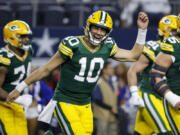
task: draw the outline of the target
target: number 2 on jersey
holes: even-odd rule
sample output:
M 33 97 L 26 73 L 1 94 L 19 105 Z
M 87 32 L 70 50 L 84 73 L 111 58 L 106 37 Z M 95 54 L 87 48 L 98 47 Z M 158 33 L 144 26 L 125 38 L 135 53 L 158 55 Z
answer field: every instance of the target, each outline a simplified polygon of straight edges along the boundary
M 82 57 L 79 61 L 80 66 L 81 64 L 81 68 L 79 74 L 80 75 L 75 75 L 74 79 L 78 81 L 83 82 L 85 81 L 85 78 L 89 83 L 93 83 L 96 82 L 102 69 L 104 65 L 104 60 L 101 58 L 93 58 L 90 63 L 90 69 L 89 69 L 87 77 L 83 76 L 85 75 L 85 72 L 87 64 L 87 59 L 86 57 Z M 95 64 L 100 64 L 100 67 L 98 71 L 97 72 L 96 76 L 94 77 L 92 77 L 95 66 Z

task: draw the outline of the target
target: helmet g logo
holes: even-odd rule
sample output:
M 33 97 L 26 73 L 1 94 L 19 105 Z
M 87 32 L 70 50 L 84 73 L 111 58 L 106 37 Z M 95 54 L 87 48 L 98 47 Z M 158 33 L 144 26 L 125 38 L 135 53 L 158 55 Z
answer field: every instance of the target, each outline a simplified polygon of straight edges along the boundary
M 13 25 L 8 28 L 12 31 L 16 31 L 20 29 L 19 28 L 17 25 Z
M 163 21 L 164 24 L 171 24 L 172 20 L 167 18 L 166 17 Z

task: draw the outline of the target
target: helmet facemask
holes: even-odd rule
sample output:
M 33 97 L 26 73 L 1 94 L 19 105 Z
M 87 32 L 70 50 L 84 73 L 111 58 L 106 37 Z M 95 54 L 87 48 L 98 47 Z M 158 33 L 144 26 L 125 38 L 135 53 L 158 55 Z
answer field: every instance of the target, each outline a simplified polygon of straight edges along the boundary
M 107 12 L 103 11 L 97 11 L 95 12 L 89 16 L 86 23 L 85 34 L 85 35 L 89 40 L 92 45 L 97 46 L 100 44 L 102 44 L 108 37 L 112 30 L 113 24 L 112 20 L 110 16 Z M 105 34 L 102 38 L 102 35 L 98 34 L 100 35 L 97 35 L 98 33 L 93 32 L 91 28 L 93 27 L 91 26 L 95 26 L 98 30 L 98 28 L 102 28 L 100 29 L 107 32 Z M 97 39 L 101 36 L 101 39 L 99 40 Z M 103 33 L 102 31 L 101 33 Z
M 29 50 L 30 46 L 31 48 L 32 35 L 30 34 L 26 34 L 28 35 L 20 35 L 20 39 L 19 44 L 23 45 L 22 46 L 18 48 L 25 50 L 23 51 Z M 28 38 L 28 41 L 27 41 L 24 39 L 22 38 Z
M 88 38 L 92 45 L 93 44 L 95 46 L 97 46 L 103 42 L 107 39 L 111 31 L 111 30 L 108 29 L 104 27 L 98 25 L 92 24 L 88 24 L 90 25 L 87 30 L 89 36 L 88 37 Z M 104 36 L 102 35 L 100 35 L 97 33 L 92 32 L 91 28 L 92 26 L 99 27 L 102 29 L 104 29 L 106 32 Z M 98 40 L 94 39 L 97 37 L 100 37 L 102 39 Z

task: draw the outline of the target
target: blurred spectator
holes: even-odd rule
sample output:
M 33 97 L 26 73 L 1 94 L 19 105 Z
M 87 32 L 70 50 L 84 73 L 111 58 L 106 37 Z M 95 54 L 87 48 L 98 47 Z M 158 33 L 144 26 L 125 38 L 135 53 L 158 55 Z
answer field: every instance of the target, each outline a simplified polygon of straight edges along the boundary
M 115 75 L 117 76 L 118 86 L 117 95 L 118 93 L 118 104 L 119 106 L 125 103 L 126 101 L 127 96 L 128 92 L 127 77 L 127 73 L 128 69 L 124 63 L 120 63 L 115 69 Z
M 121 107 L 124 106 L 126 104 L 128 93 L 127 77 L 127 73 L 128 69 L 124 63 L 120 63 L 120 64 L 116 66 L 115 70 L 115 74 L 117 77 L 117 85 L 118 83 L 117 87 L 118 103 L 119 108 L 118 111 L 119 115 L 118 126 L 118 134 L 123 135 L 127 135 L 128 127 L 128 114 L 123 110 L 125 109 Z
M 30 89 L 25 89 L 25 91 L 24 92 L 32 95 L 33 97 L 33 101 L 31 105 L 27 110 L 26 112 L 25 112 L 28 123 L 28 134 L 30 135 L 34 135 L 36 130 L 37 123 L 37 119 L 40 111 L 42 111 L 40 110 L 42 109 L 38 110 L 39 106 L 44 106 L 49 102 L 53 95 L 53 91 L 42 81 L 39 81 L 35 83 L 28 88 Z
M 94 116 L 96 119 L 97 135 L 117 135 L 117 118 L 116 120 L 117 112 L 117 100 L 115 83 L 112 81 L 111 76 L 113 75 L 114 71 L 114 70 L 110 62 L 107 62 L 103 70 L 102 71 L 102 75 L 99 80 L 93 94 L 93 100 L 95 104 L 94 103 L 93 112 Z
M 177 15 L 180 11 L 180 0 L 170 0 L 171 8 L 172 6 L 172 12 L 171 10 L 172 14 L 176 14 Z
M 59 67 L 55 69 L 47 79 L 49 80 L 46 80 L 47 83 L 50 88 L 54 91 L 59 78 L 60 72 Z
M 122 26 L 127 27 L 132 25 L 134 20 L 133 19 L 133 15 L 134 15 L 139 12 L 138 9 L 138 8 L 143 11 L 147 13 L 149 17 L 149 26 L 155 26 L 164 15 L 170 14 L 171 10 L 171 7 L 168 0 L 136 0 L 131 0 L 124 8 L 121 15 L 122 25 Z M 135 21 L 134 23 L 136 23 Z

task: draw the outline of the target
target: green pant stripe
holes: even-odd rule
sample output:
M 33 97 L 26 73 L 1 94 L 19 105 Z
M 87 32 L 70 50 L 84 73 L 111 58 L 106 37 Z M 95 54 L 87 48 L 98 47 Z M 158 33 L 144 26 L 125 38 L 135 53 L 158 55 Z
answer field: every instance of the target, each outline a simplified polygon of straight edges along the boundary
M 4 125 L 0 119 L 0 133 L 3 135 L 7 135 L 6 131 L 5 130 Z
M 57 119 L 61 124 L 60 128 L 62 126 L 63 130 L 65 133 L 66 134 L 67 134 L 65 129 L 64 125 L 62 125 L 62 122 L 58 114 L 58 112 L 55 106 L 55 110 L 57 118 Z
M 67 133 L 67 135 L 74 135 L 72 128 L 69 121 L 68 120 L 64 114 L 62 109 L 61 108 L 61 107 L 58 103 L 56 107 L 57 107 L 57 113 L 59 116 L 61 120 L 62 124 L 64 127 Z
M 170 126 L 174 134 L 175 135 L 179 135 L 180 133 L 178 132 L 178 128 L 177 128 L 175 123 L 170 113 L 168 106 L 168 102 L 164 99 L 163 103 L 164 105 L 165 113 L 168 120 Z
M 148 111 L 151 116 L 151 117 L 154 121 L 160 132 L 168 132 L 168 130 L 163 121 L 160 115 L 153 104 L 148 94 L 147 93 L 143 93 L 143 97 L 145 102 L 146 107 Z

